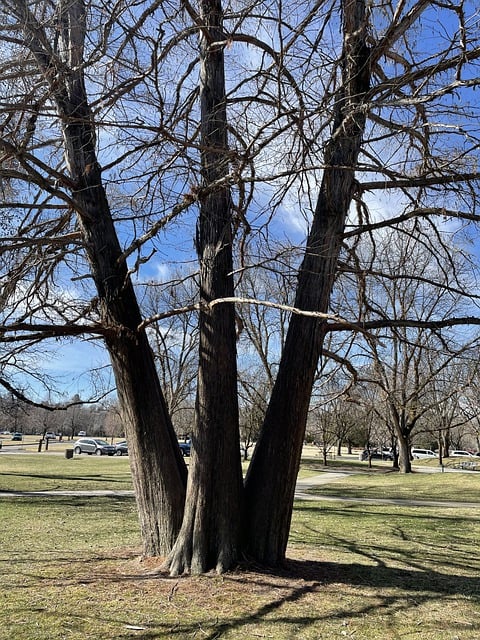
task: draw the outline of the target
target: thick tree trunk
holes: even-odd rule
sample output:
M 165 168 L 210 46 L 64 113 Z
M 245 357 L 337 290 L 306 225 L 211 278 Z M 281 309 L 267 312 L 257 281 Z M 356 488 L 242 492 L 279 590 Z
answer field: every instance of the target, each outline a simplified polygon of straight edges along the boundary
M 441 439 L 443 446 L 443 457 L 449 457 L 450 443 L 450 429 L 448 428 L 441 432 Z
M 239 448 L 235 321 L 233 304 L 223 304 L 208 309 L 208 302 L 233 295 L 232 238 L 231 224 L 232 206 L 229 188 L 220 188 L 203 198 L 200 207 L 197 242 L 200 265 L 200 290 L 201 302 L 199 367 L 195 423 L 184 519 L 180 534 L 167 563 L 172 574 L 187 572 L 198 573 L 213 569 L 219 572 L 227 571 L 237 559 L 239 552 L 239 526 L 241 515 L 242 476 Z M 203 186 L 207 187 L 224 177 L 228 171 L 227 148 L 227 131 L 223 45 L 215 44 L 225 40 L 222 30 L 222 4 L 216 0 L 202 0 L 201 5 L 201 19 L 205 26 L 200 31 L 201 83 L 200 87 L 202 147 L 202 170 Z
M 397 430 L 398 449 L 399 449 L 398 465 L 400 473 L 412 473 L 411 459 L 410 441 L 408 436 L 400 429 Z
M 65 3 L 59 2 L 59 35 L 58 50 L 54 57 L 44 45 L 39 26 L 31 14 L 22 15 L 29 45 L 42 72 L 51 84 L 51 90 L 62 124 L 66 161 L 72 181 L 72 200 L 97 292 L 100 323 L 113 368 L 129 447 L 130 459 L 145 552 L 149 555 L 164 555 L 170 550 L 180 527 L 183 511 L 186 480 L 186 468 L 180 452 L 160 387 L 152 353 L 144 331 L 137 331 L 142 318 L 116 233 L 104 188 L 95 150 L 95 129 L 82 73 L 85 32 L 85 6 L 83 0 L 69 0 Z M 58 68 L 61 58 L 62 68 Z
M 288 538 L 296 483 L 312 386 L 325 335 L 325 324 L 317 319 L 294 315 L 291 319 L 278 373 L 259 440 L 246 477 L 247 551 L 259 561 L 271 565 L 284 560 Z M 366 25 L 364 0 L 347 0 L 344 7 L 344 47 L 342 61 L 342 89 L 336 103 L 332 135 L 325 149 L 325 168 L 317 204 L 303 262 L 299 274 L 295 306 L 304 310 L 327 312 L 338 261 L 345 221 L 355 189 L 355 169 L 365 126 L 365 114 L 361 109 L 361 102 L 369 86 L 368 50 L 365 43 Z
M 71 170 L 78 187 L 71 196 L 79 213 L 79 225 L 85 241 L 87 253 L 98 295 L 98 303 L 102 325 L 107 328 L 105 339 L 115 378 L 126 434 L 129 444 L 129 456 L 139 513 L 145 555 L 164 555 L 170 551 L 180 527 L 183 512 L 186 478 L 186 470 L 161 390 L 153 356 L 144 331 L 136 331 L 142 319 L 125 263 L 120 260 L 121 251 L 101 182 L 101 177 L 91 144 L 92 133 L 88 126 L 73 124 L 69 118 L 64 130 Z M 77 157 L 79 150 L 89 161 L 89 169 L 83 173 Z
M 170 551 L 179 529 L 183 512 L 186 478 L 186 470 L 160 387 L 152 353 L 144 331 L 136 331 L 142 320 L 125 262 L 120 259 L 121 251 L 101 181 L 101 177 L 92 142 L 93 133 L 86 115 L 77 123 L 79 108 L 74 115 L 67 114 L 64 133 L 71 172 L 77 186 L 72 196 L 78 214 L 79 222 L 98 295 L 98 304 L 102 325 L 107 328 L 105 339 L 115 377 L 129 449 L 129 455 L 138 507 L 145 553 L 149 555 L 164 555 Z

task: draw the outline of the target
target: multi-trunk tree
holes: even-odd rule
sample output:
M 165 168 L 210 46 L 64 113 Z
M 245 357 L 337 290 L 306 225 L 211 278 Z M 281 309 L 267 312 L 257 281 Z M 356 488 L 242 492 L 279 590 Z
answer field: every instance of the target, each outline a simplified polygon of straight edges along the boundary
M 476 62 L 480 57 L 475 8 L 470 2 L 332 0 L 304 5 L 227 3 L 218 0 L 184 1 L 180 9 L 155 0 L 128 5 L 81 0 L 6 0 L 0 7 L 1 138 L 0 142 L 3 207 L 12 213 L 5 227 L 2 251 L 2 329 L 4 344 L 22 345 L 66 335 L 102 339 L 110 356 L 127 435 L 145 552 L 166 555 L 170 572 L 226 570 L 244 553 L 271 565 L 285 558 L 297 474 L 312 389 L 328 332 L 337 331 L 366 336 L 380 321 L 344 305 L 334 289 L 337 278 L 365 289 L 374 261 L 358 251 L 363 233 L 375 238 L 412 216 L 428 219 L 431 237 L 442 238 L 446 219 L 476 222 L 477 132 L 474 106 L 459 100 L 480 83 Z M 268 368 L 275 378 L 256 449 L 243 486 L 240 462 L 237 387 L 236 339 L 241 319 L 233 305 L 251 304 L 234 287 L 245 271 L 259 272 L 283 261 L 277 236 L 284 233 L 297 241 L 299 259 L 290 318 L 278 366 Z M 148 340 L 148 326 L 166 315 L 144 318 L 134 286 L 160 253 L 174 263 L 173 250 L 198 263 L 196 302 L 172 313 L 199 312 L 199 360 L 192 456 L 188 481 Z M 442 326 L 464 323 L 469 319 L 446 318 Z M 429 45 L 425 46 L 423 17 L 429 29 Z M 382 316 L 383 326 L 394 325 L 397 319 Z M 393 198 L 374 199 L 377 193 L 393 192 Z

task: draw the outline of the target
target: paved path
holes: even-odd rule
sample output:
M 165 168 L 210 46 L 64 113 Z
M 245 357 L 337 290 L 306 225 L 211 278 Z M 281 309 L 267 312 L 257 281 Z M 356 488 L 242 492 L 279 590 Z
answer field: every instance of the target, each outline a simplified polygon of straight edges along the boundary
M 448 501 L 398 499 L 368 498 L 345 496 L 328 496 L 306 493 L 311 489 L 355 474 L 357 472 L 337 472 L 331 471 L 318 474 L 298 481 L 296 486 L 295 499 L 299 500 L 314 501 L 344 502 L 374 504 L 384 504 L 406 506 L 456 508 L 471 508 L 480 509 L 480 503 Z M 53 491 L 0 491 L 0 498 L 13 497 L 75 496 L 84 497 L 96 497 L 100 496 L 111 497 L 133 497 L 134 493 L 130 490 L 94 490 L 90 491 L 72 490 L 55 490 Z
M 426 507 L 436 507 L 473 508 L 480 509 L 480 502 L 475 503 L 469 502 L 428 500 L 421 500 L 386 498 L 372 498 L 345 496 L 326 496 L 315 493 L 316 494 L 307 493 L 309 489 L 341 479 L 355 474 L 355 472 L 324 472 L 318 475 L 306 478 L 297 482 L 295 494 L 295 499 L 311 501 L 342 501 L 356 503 L 379 504 L 383 504 Z

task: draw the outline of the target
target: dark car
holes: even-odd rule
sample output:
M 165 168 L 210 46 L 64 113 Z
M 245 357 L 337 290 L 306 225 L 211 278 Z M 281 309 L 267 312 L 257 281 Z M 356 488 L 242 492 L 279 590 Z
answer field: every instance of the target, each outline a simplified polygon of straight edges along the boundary
M 179 442 L 179 446 L 183 456 L 186 457 L 190 456 L 191 450 L 191 446 L 190 442 Z
M 380 450 L 376 449 L 371 451 L 366 450 L 362 452 L 361 457 L 362 460 L 377 459 L 393 461 L 394 457 L 392 452 L 387 450 Z
M 114 455 L 116 451 L 116 446 L 108 444 L 105 440 L 94 438 L 79 438 L 74 444 L 74 453 L 80 455 L 78 454 L 86 453 L 90 455 L 94 454 L 98 456 L 105 455 Z
M 14 441 L 22 441 L 23 439 L 23 434 L 19 432 L 16 432 L 12 434 L 12 436 L 11 440 Z
M 120 456 L 124 455 L 128 455 L 128 446 L 126 441 L 118 442 L 115 446 L 115 455 Z

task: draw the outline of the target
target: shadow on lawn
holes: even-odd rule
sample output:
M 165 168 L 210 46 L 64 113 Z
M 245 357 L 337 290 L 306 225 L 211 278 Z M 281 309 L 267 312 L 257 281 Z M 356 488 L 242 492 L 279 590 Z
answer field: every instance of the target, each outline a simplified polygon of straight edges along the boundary
M 106 483 L 109 485 L 112 483 L 125 483 L 125 478 L 130 478 L 126 473 L 124 478 L 117 475 L 110 475 L 103 473 L 82 475 L 78 476 L 72 475 L 65 475 L 57 473 L 48 474 L 44 473 L 34 473 L 6 472 L 2 472 L 2 477 L 4 477 L 38 479 L 74 481 L 81 483 L 87 483 L 92 481 Z M 34 491 L 36 489 L 30 489 L 30 491 Z
M 367 563 L 348 563 L 290 559 L 281 567 L 275 570 L 263 570 L 255 565 L 244 564 L 237 570 L 221 576 L 221 587 L 218 586 L 218 576 L 203 578 L 199 583 L 195 577 L 170 577 L 162 572 L 121 574 L 112 577 L 112 581 L 150 583 L 150 587 L 163 589 L 166 597 L 175 600 L 177 589 L 184 599 L 190 592 L 192 608 L 202 608 L 202 600 L 197 600 L 203 590 L 205 599 L 204 606 L 211 611 L 211 619 L 206 623 L 190 615 L 188 608 L 179 622 L 173 625 L 160 619 L 150 619 L 149 627 L 134 635 L 145 640 L 153 639 L 194 637 L 198 632 L 206 640 L 218 639 L 237 631 L 240 637 L 262 637 L 262 625 L 268 626 L 269 634 L 273 623 L 289 628 L 292 635 L 282 637 L 296 637 L 303 632 L 316 634 L 308 637 L 326 637 L 323 631 L 324 627 L 331 624 L 348 625 L 363 621 L 366 616 L 377 615 L 383 618 L 414 610 L 435 600 L 436 606 L 451 606 L 455 597 L 462 597 L 471 602 L 472 612 L 480 603 L 480 569 L 476 576 L 461 575 L 467 565 L 473 572 L 476 568 L 467 562 L 462 565 L 460 552 L 453 553 L 451 562 L 445 559 L 445 547 L 431 544 L 428 568 L 421 548 L 409 553 L 408 548 L 395 550 L 376 544 L 374 540 L 366 544 L 358 544 L 338 536 L 331 540 L 333 546 L 349 550 L 353 556 L 366 559 Z M 239 601 L 235 613 L 224 612 L 223 603 L 231 598 Z M 452 619 L 451 626 L 452 637 L 458 636 L 459 623 Z M 212 594 L 215 590 L 221 594 L 218 611 Z M 439 570 L 435 569 L 435 558 L 442 559 Z
M 367 616 L 378 614 L 385 616 L 417 609 L 423 604 L 434 600 L 438 603 L 461 594 L 472 600 L 472 610 L 480 600 L 480 577 L 470 577 L 442 574 L 433 570 L 422 571 L 356 564 L 343 564 L 314 561 L 288 560 L 282 569 L 274 572 L 242 570 L 222 576 L 226 588 L 247 582 L 251 595 L 249 610 L 233 615 L 218 615 L 213 601 L 209 603 L 212 619 L 208 624 L 197 620 L 190 622 L 183 621 L 173 625 L 159 620 L 150 620 L 150 628 L 136 631 L 135 637 L 145 640 L 155 639 L 195 637 L 199 632 L 204 640 L 216 640 L 237 630 L 242 637 L 250 637 L 250 624 L 255 630 L 252 637 L 263 637 L 258 626 L 278 624 L 280 630 L 291 626 L 291 638 L 307 632 L 319 634 L 311 637 L 326 637 L 322 630 L 322 625 L 335 623 L 346 626 L 362 620 Z M 323 602 L 322 594 L 334 587 L 339 597 L 334 610 L 322 606 Z M 350 587 L 364 587 L 370 594 L 364 597 L 357 591 L 355 601 L 350 597 L 342 598 L 342 594 Z M 168 581 L 176 586 L 171 588 L 171 593 L 187 578 L 171 578 L 158 576 L 146 576 L 143 580 L 155 580 Z M 458 623 L 452 622 L 452 633 L 455 637 L 459 631 Z M 312 605 L 312 597 L 318 596 L 318 606 Z M 132 636 L 124 635 L 117 638 L 126 638 Z M 376 596 L 370 596 L 373 588 Z M 392 593 L 392 589 L 397 589 L 398 593 Z M 297 604 L 298 609 L 291 608 Z
M 114 598 L 118 583 L 124 604 L 121 614 L 114 619 L 105 616 L 100 598 L 95 611 L 83 611 L 80 602 L 71 618 L 81 626 L 91 614 L 97 616 L 97 622 L 120 625 L 113 637 L 120 640 L 134 637 L 144 640 L 201 637 L 206 640 L 216 640 L 228 635 L 232 637 L 262 637 L 262 627 L 268 629 L 267 638 L 276 624 L 284 632 L 288 628 L 290 634 L 280 636 L 295 638 L 304 632 L 307 637 L 324 638 L 324 627 L 335 625 L 345 628 L 358 622 L 364 623 L 365 617 L 379 615 L 383 621 L 387 616 L 415 610 L 433 600 L 440 606 L 443 600 L 450 607 L 453 597 L 463 596 L 470 600 L 473 611 L 480 602 L 480 576 L 468 576 L 442 573 L 433 569 L 421 570 L 415 567 L 397 568 L 380 563 L 375 566 L 358 563 L 347 564 L 309 560 L 289 559 L 279 570 L 263 570 L 256 566 L 246 565 L 222 576 L 184 577 L 170 577 L 165 573 L 108 571 L 107 566 L 112 560 L 128 561 L 133 559 L 127 554 L 114 557 L 100 555 L 89 559 L 89 569 L 78 559 L 76 577 L 57 578 L 57 586 L 67 590 L 72 586 L 78 595 L 77 586 L 81 586 L 90 592 L 101 584 Z M 133 610 L 129 607 L 127 593 L 131 589 L 141 591 L 146 601 L 150 598 L 159 603 L 180 601 L 174 607 L 178 613 L 177 621 L 167 620 L 161 613 L 164 603 L 155 613 L 136 604 Z M 459 624 L 451 620 L 452 637 L 458 636 Z M 224 609 L 224 602 L 237 599 L 233 613 L 230 608 Z M 132 618 L 136 621 L 148 620 L 147 624 L 132 627 Z M 195 611 L 208 612 L 210 617 L 196 616 Z M 39 574 L 29 574 L 29 580 L 39 580 Z M 95 571 L 95 562 L 108 563 Z M 50 583 L 52 577 L 45 577 L 46 583 Z M 192 608 L 185 604 L 188 599 Z
M 268 628 L 267 638 L 276 624 L 289 631 L 288 637 L 326 638 L 325 628 L 337 624 L 339 634 L 343 625 L 363 624 L 367 616 L 377 616 L 378 624 L 390 616 L 418 610 L 422 605 L 435 601 L 437 607 L 454 606 L 455 597 L 466 598 L 473 612 L 480 603 L 480 559 L 467 557 L 470 546 L 461 544 L 467 527 L 479 519 L 475 516 L 462 518 L 460 514 L 433 512 L 428 515 L 429 526 L 459 533 L 458 540 L 433 539 L 425 527 L 416 530 L 412 523 L 421 516 L 411 512 L 402 517 L 397 510 L 382 509 L 371 515 L 363 511 L 363 516 L 381 518 L 391 534 L 378 542 L 373 535 L 359 540 L 342 534 L 342 517 L 358 518 L 360 507 L 329 509 L 335 512 L 337 527 L 333 533 L 327 534 L 311 522 L 302 530 L 302 540 L 313 548 L 312 553 L 321 553 L 321 545 L 344 553 L 356 562 L 329 562 L 289 559 L 280 569 L 269 571 L 247 564 L 223 576 L 172 578 L 163 573 L 132 566 L 133 555 L 110 556 L 107 552 L 94 557 L 88 550 L 75 560 L 56 554 L 55 559 L 60 569 L 55 581 L 55 587 L 66 591 L 72 586 L 78 598 L 78 587 L 95 594 L 98 585 L 103 585 L 104 591 L 114 598 L 117 586 L 125 604 L 115 622 L 123 628 L 112 636 L 119 640 L 135 637 L 145 640 L 200 637 L 209 640 L 225 637 L 260 637 L 263 629 Z M 137 601 L 132 611 L 127 597 L 140 591 L 146 604 L 151 600 L 158 603 L 155 609 L 145 608 Z M 162 615 L 168 608 L 170 602 L 179 615 L 174 622 Z M 451 637 L 459 636 L 459 623 L 452 619 L 445 631 L 451 632 Z M 79 625 L 92 613 L 89 608 L 85 613 L 74 615 Z M 28 572 L 27 579 L 39 582 L 41 573 Z M 98 600 L 101 621 L 110 624 Z M 148 620 L 147 624 L 130 627 L 132 620 Z M 62 499 L 63 504 L 79 505 L 79 500 Z M 65 576 L 61 576 L 61 566 L 71 567 Z M 50 574 L 43 578 L 45 587 L 52 581 Z M 462 575 L 467 567 L 471 573 L 478 569 L 476 575 Z M 298 509 L 312 510 L 314 506 L 306 504 Z M 12 558 L 4 570 L 12 571 Z M 236 606 L 224 606 L 232 600 Z M 92 505 L 89 498 L 82 504 Z M 116 565 L 118 560 L 129 564 Z

